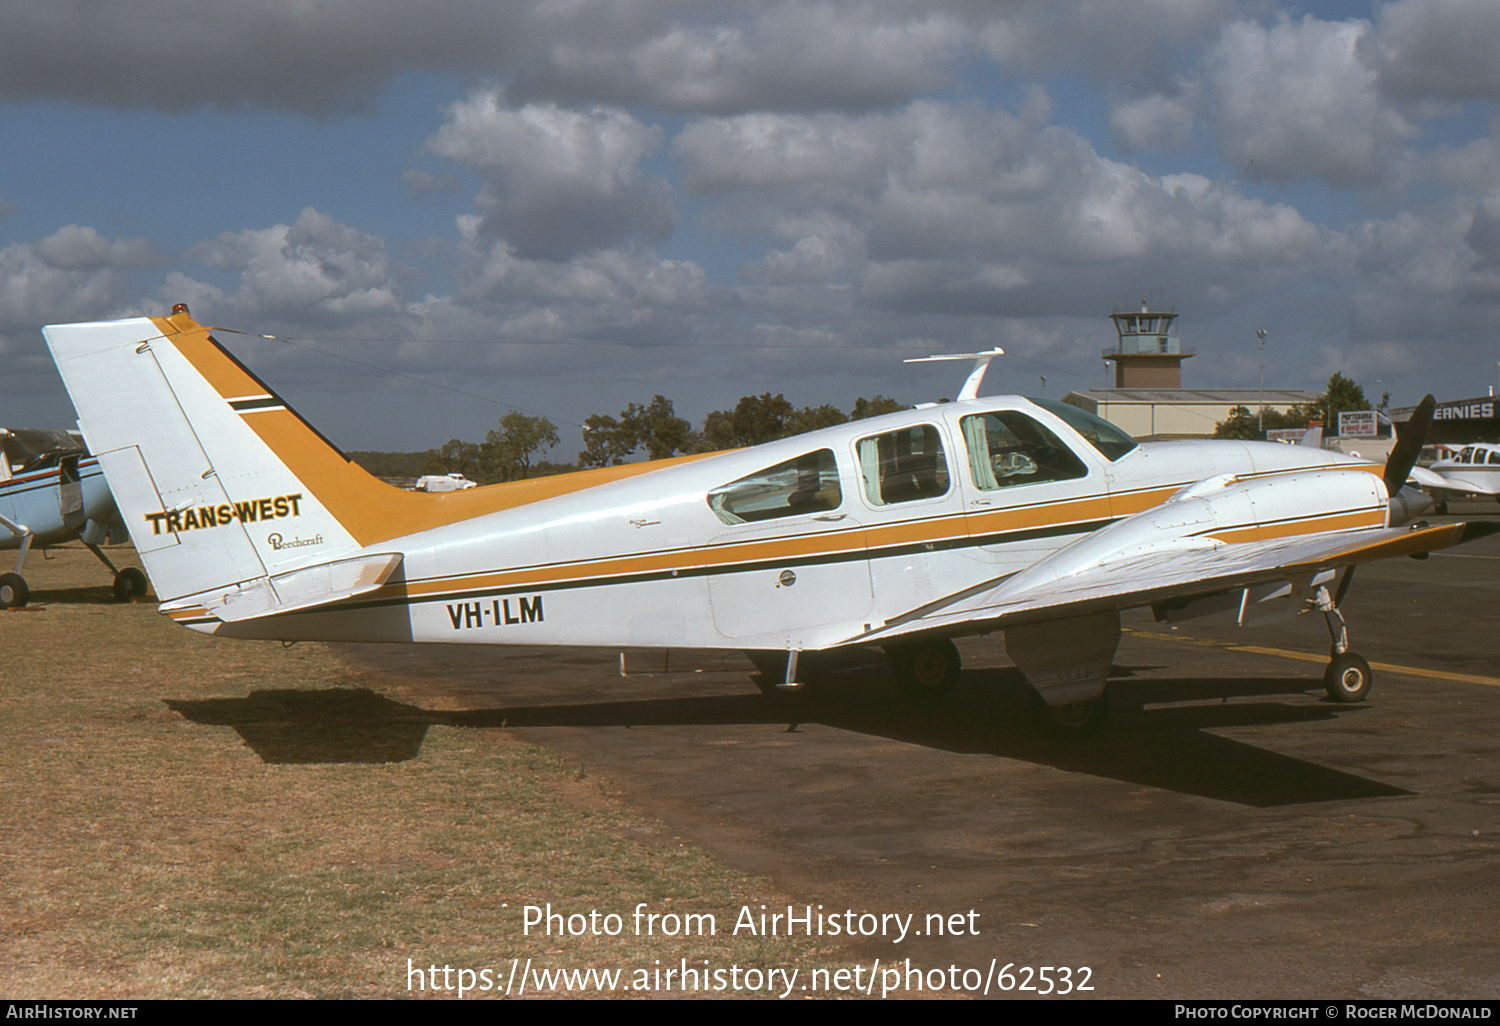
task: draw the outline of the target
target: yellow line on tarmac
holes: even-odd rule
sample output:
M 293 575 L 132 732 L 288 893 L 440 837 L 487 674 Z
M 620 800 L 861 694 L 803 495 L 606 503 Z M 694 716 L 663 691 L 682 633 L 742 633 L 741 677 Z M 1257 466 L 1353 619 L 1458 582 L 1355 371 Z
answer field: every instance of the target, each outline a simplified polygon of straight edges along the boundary
M 1286 658 L 1304 662 L 1325 663 L 1329 662 L 1329 656 L 1258 646 L 1244 645 L 1127 628 L 1123 628 L 1124 632 L 1138 635 L 1144 638 L 1225 649 L 1230 651 Z M 1500 687 L 1500 678 L 1449 672 L 1402 665 L 1371 662 L 1371 668 L 1380 672 L 1496 687 Z

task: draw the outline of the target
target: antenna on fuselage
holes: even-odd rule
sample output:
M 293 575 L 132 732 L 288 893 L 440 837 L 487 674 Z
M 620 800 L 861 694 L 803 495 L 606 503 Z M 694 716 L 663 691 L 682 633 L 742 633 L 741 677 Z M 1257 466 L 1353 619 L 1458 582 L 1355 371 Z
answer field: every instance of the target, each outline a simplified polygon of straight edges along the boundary
M 994 357 L 1005 354 L 1002 348 L 997 347 L 991 350 L 977 353 L 939 355 L 917 358 L 910 358 L 903 361 L 907 363 L 961 360 L 975 359 L 975 366 L 966 380 L 956 400 L 963 401 L 977 398 L 979 388 L 991 361 Z

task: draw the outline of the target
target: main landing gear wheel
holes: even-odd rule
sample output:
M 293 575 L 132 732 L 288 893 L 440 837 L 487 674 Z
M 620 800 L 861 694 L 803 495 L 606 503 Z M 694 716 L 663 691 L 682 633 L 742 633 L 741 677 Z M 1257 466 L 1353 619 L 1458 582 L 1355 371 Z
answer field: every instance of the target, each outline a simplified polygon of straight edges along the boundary
M 23 607 L 27 604 L 29 597 L 29 589 L 24 579 L 19 575 L 12 573 L 0 574 L 0 608 L 10 609 Z
M 1335 655 L 1324 673 L 1324 687 L 1331 700 L 1343 703 L 1363 702 L 1373 683 L 1372 671 L 1367 661 L 1354 653 L 1346 652 Z
M 148 590 L 148 582 L 143 572 L 133 567 L 128 567 L 119 572 L 114 579 L 113 588 L 115 597 L 118 601 L 126 602 L 135 597 L 144 596 Z
M 1080 740 L 1094 736 L 1103 728 L 1106 719 L 1107 703 L 1103 698 L 1076 702 L 1057 706 L 1050 705 L 1039 695 L 1033 693 L 1031 706 L 1032 718 L 1039 732 L 1051 738 L 1061 740 Z
M 886 651 L 891 660 L 897 687 L 908 699 L 925 704 L 935 703 L 949 694 L 958 684 L 961 670 L 961 659 L 955 645 L 950 640 L 942 639 L 891 647 Z

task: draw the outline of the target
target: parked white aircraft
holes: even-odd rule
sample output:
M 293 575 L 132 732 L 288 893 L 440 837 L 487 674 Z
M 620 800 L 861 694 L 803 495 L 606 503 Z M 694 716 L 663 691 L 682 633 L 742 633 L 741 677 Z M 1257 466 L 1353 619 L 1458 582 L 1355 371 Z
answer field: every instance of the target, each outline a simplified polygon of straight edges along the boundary
M 439 494 L 409 493 L 384 485 L 350 462 L 178 306 L 170 317 L 45 327 L 48 343 L 167 616 L 206 634 L 262 639 L 729 648 L 776 655 L 782 685 L 797 684 L 800 655 L 863 645 L 884 646 L 905 689 L 927 697 L 945 692 L 959 677 L 954 637 L 1003 629 L 1008 652 L 1060 724 L 1085 725 L 1096 718 L 1125 608 L 1149 606 L 1174 619 L 1231 609 L 1244 624 L 1318 608 L 1327 618 L 1335 652 L 1324 681 L 1334 700 L 1359 701 L 1372 683 L 1368 663 L 1350 651 L 1338 606 L 1355 563 L 1449 547 L 1500 525 L 1408 525 L 1429 500 L 1402 485 L 1426 425 L 1390 469 L 1313 448 L 1242 442 L 1138 443 L 1106 422 L 1057 401 L 977 396 L 987 352 L 955 402 L 881 416 L 737 451 L 616 467 Z
M 1455 454 L 1432 463 L 1428 470 L 1439 479 L 1434 487 L 1427 487 L 1428 491 L 1434 494 L 1442 512 L 1446 512 L 1448 495 L 1453 494 L 1471 494 L 1500 496 L 1500 445 L 1477 443 L 1464 446 Z
M 44 547 L 79 540 L 113 573 L 115 596 L 122 600 L 146 593 L 147 579 L 134 567 L 118 570 L 99 547 L 107 541 L 124 541 L 126 534 L 100 468 L 78 439 L 66 431 L 35 430 L 0 430 L 0 549 L 18 549 L 14 572 L 0 573 L 0 610 L 25 606 L 29 599 L 29 586 L 23 575 L 26 559 L 33 545 Z

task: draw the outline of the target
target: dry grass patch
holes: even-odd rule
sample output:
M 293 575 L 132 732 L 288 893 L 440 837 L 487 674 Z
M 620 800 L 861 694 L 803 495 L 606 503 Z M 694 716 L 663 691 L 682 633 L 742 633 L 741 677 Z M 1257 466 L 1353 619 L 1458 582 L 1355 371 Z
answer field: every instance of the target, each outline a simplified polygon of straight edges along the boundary
M 514 957 L 552 968 L 712 965 L 787 969 L 831 964 L 811 942 L 736 940 L 724 936 L 741 904 L 788 903 L 684 844 L 640 842 L 664 829 L 604 799 L 598 785 L 555 757 L 491 727 L 471 727 L 367 690 L 320 646 L 215 640 L 174 626 L 147 601 L 121 607 L 109 601 L 108 580 L 83 549 L 62 549 L 49 562 L 32 562 L 33 607 L 0 615 L 0 651 L 7 678 L 0 700 L 0 991 L 12 998 L 387 997 L 407 994 L 407 965 L 486 969 L 502 981 Z M 568 911 L 628 911 L 643 900 L 655 911 L 711 911 L 720 917 L 719 937 L 699 940 L 522 936 L 522 905 L 549 902 Z

